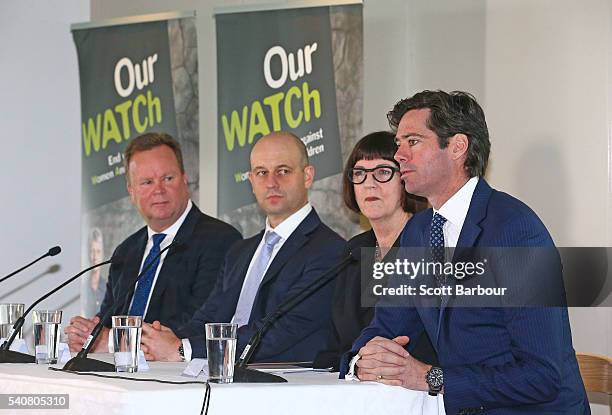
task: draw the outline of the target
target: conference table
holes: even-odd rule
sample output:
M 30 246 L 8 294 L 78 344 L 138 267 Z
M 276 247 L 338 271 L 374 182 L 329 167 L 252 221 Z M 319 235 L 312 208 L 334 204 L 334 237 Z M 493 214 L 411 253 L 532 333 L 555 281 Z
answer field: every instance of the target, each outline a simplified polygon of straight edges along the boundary
M 133 414 L 144 415 L 164 413 L 199 414 L 203 406 L 206 388 L 204 375 L 194 378 L 181 375 L 187 364 L 179 363 L 149 362 L 149 371 L 130 374 L 107 373 L 100 377 L 95 374 L 79 374 L 49 370 L 49 366 L 32 364 L 0 364 L 0 394 L 69 394 L 68 409 L 31 410 L 23 409 L 11 410 L 1 409 L 0 414 L 11 413 L 22 415 L 29 413 L 46 413 L 59 415 L 64 413 L 87 414 Z M 370 382 L 345 381 L 337 378 L 337 373 L 317 372 L 310 370 L 280 374 L 278 370 L 274 372 L 287 379 L 288 383 L 264 384 L 211 384 L 208 414 L 289 414 L 293 415 L 310 414 L 405 414 L 444 415 L 442 396 L 432 397 L 426 393 Z M 182 382 L 199 382 L 176 384 L 158 383 L 157 381 Z M 111 355 L 106 355 L 101 359 L 109 361 Z

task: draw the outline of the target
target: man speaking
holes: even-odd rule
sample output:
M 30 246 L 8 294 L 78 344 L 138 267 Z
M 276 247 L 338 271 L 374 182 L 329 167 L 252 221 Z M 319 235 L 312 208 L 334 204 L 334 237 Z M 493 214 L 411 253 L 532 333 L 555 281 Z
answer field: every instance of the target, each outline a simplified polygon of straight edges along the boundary
M 442 301 L 440 307 L 377 307 L 373 321 L 353 344 L 351 365 L 345 356 L 342 375 L 350 368 L 359 379 L 443 394 L 446 414 L 469 414 L 485 412 L 490 414 L 589 414 L 590 410 L 573 349 L 567 307 L 561 307 L 445 307 Z M 490 148 L 488 131 L 483 110 L 471 95 L 462 92 L 424 91 L 397 103 L 387 116 L 396 133 L 397 151 L 395 157 L 399 164 L 406 191 L 427 198 L 433 208 L 417 214 L 406 224 L 401 241 L 402 247 L 430 247 L 432 252 L 449 247 L 555 247 L 548 231 L 533 211 L 519 200 L 491 188 L 484 179 Z M 433 367 L 414 359 L 405 348 L 424 331 L 428 334 L 439 356 L 440 367 Z

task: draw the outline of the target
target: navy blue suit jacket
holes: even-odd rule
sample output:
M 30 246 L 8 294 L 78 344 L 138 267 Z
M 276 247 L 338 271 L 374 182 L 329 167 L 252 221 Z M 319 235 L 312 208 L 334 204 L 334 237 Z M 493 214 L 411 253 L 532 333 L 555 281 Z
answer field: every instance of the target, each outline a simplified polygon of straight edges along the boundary
M 463 308 L 445 307 L 441 314 L 437 307 L 377 307 L 374 320 L 361 334 L 352 349 L 353 355 L 374 336 L 392 338 L 403 334 L 416 339 L 424 330 L 428 332 L 437 351 L 444 376 L 444 401 L 446 414 L 469 413 L 517 414 L 590 414 L 589 406 L 573 349 L 567 307 Z M 474 193 L 458 242 L 457 247 L 555 247 L 545 227 L 534 212 L 520 201 L 504 193 L 492 189 L 484 180 L 480 179 Z M 406 225 L 402 238 L 402 246 L 427 246 L 429 242 L 432 209 L 416 214 Z
M 150 323 L 156 320 L 174 329 L 186 323 L 197 309 L 206 301 L 213 289 L 224 257 L 233 243 L 241 239 L 240 233 L 230 225 L 217 219 L 203 214 L 194 203 L 174 238 L 182 243 L 178 246 L 170 248 L 165 258 L 158 275 L 144 320 Z M 113 257 L 119 260 L 110 267 L 105 297 L 97 315 L 102 316 L 109 308 L 113 309 L 112 315 L 127 314 L 129 301 L 125 302 L 125 296 L 134 285 L 140 269 L 148 238 L 147 228 L 143 227 L 124 241 L 116 248 Z M 111 324 L 110 318 L 104 323 L 109 328 Z
M 321 221 L 313 209 L 282 246 L 270 265 L 261 283 L 254 301 L 248 324 L 238 328 L 237 357 L 241 353 L 252 335 L 260 328 L 262 319 L 269 313 L 275 311 L 280 303 L 300 290 L 340 261 L 345 250 L 345 241 Z M 264 335 L 252 360 L 260 362 L 271 361 L 312 361 L 318 351 L 324 348 L 329 331 L 331 315 L 331 303 L 335 284 L 329 283 L 279 319 Z M 230 322 L 234 315 L 241 290 L 250 262 L 263 235 L 263 231 L 256 236 L 236 243 L 227 254 L 223 268 L 210 299 L 198 310 L 187 324 L 176 331 L 177 336 L 189 339 L 192 349 L 192 357 L 206 357 L 204 324 L 211 322 Z

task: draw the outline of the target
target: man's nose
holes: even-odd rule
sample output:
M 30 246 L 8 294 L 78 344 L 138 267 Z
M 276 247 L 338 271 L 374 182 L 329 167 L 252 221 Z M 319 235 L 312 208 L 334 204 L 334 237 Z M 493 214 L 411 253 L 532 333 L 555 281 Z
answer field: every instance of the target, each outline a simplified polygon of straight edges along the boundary
M 154 192 L 157 193 L 165 193 L 166 189 L 165 188 L 165 182 L 162 180 L 158 180 L 160 181 L 155 181 Z
M 278 186 L 278 182 L 276 176 L 273 174 L 267 174 L 265 178 L 265 186 L 268 188 L 274 188 Z
M 399 163 L 404 162 L 409 160 L 411 155 L 407 144 L 401 143 L 398 147 L 394 156 L 394 159 Z

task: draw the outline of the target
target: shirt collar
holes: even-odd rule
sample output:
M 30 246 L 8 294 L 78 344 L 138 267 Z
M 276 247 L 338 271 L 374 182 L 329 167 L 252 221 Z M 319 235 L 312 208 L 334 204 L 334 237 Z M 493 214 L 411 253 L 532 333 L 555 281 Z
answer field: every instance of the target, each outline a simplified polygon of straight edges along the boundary
M 479 179 L 476 177 L 472 177 L 450 198 L 441 206 L 439 210 L 434 209 L 434 214 L 438 213 L 444 217 L 449 222 L 459 229 L 461 229 L 467 215 L 473 194 Z
M 191 209 L 193 205 L 190 199 L 184 211 L 181 215 L 172 225 L 165 229 L 159 232 L 155 231 L 148 226 L 147 227 L 149 241 L 153 235 L 159 233 L 163 233 L 167 235 L 164 239 L 164 242 L 168 241 L 172 241 L 176 235 L 179 229 L 182 225 L 186 217 Z M 170 236 L 170 238 L 167 237 Z
M 288 239 L 295 230 L 300 224 L 308 215 L 311 211 L 312 207 L 310 203 L 306 203 L 303 207 L 291 215 L 273 229 L 270 225 L 268 219 L 266 219 L 266 232 L 273 231 L 277 234 L 284 240 Z

